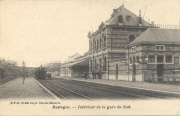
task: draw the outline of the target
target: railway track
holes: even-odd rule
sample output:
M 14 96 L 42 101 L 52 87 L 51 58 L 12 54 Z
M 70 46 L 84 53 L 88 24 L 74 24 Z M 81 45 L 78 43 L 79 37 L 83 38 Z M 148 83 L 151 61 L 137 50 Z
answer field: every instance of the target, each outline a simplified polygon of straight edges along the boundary
M 119 87 L 116 87 L 111 85 L 107 85 L 92 83 L 86 82 L 82 81 L 84 82 L 73 80 L 69 80 L 71 81 L 64 79 L 62 79 L 64 82 L 74 84 L 85 86 L 92 87 L 90 88 L 98 89 L 102 90 L 116 93 L 125 95 L 130 97 L 143 99 L 156 98 L 167 99 L 168 97 L 169 96 L 161 95 L 157 93 L 151 94 L 153 93 L 139 91 L 136 89 L 131 89 Z
M 67 88 L 61 86 L 50 81 L 44 80 L 38 80 L 40 83 L 56 95 L 61 99 L 68 100 L 76 99 L 87 100 L 95 100 L 89 97 L 74 91 Z

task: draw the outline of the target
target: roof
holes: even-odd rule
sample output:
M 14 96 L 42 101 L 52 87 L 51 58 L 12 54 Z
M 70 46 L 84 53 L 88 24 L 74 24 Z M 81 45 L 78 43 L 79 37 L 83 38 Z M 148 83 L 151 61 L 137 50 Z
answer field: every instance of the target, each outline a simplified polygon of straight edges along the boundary
M 174 43 L 172 42 L 176 43 L 180 43 L 180 29 L 169 29 L 153 28 L 149 28 L 144 32 L 132 42 L 131 41 L 130 46 L 131 46 L 135 44 L 147 42 L 154 43 Z
M 127 9 L 123 6 L 123 5 L 119 7 L 115 13 L 112 13 L 112 15 L 105 23 L 108 25 L 119 25 L 118 22 L 118 16 L 119 16 L 121 15 L 123 19 L 123 21 L 122 25 L 135 26 L 139 26 L 139 21 L 138 23 L 139 16 L 138 16 Z M 149 26 L 150 24 L 144 20 L 142 18 L 142 26 Z M 128 17 L 128 16 L 130 16 L 129 20 Z
M 71 62 L 61 65 L 61 67 L 65 67 L 63 68 L 67 67 L 80 66 L 88 66 L 89 60 L 87 59 L 84 60 Z
M 94 33 L 95 33 L 100 29 L 104 28 L 108 25 L 113 25 L 111 26 L 115 25 L 128 26 L 140 26 L 139 23 L 139 19 L 140 17 L 130 11 L 124 7 L 124 5 L 120 6 L 119 8 L 115 9 L 113 9 L 117 12 L 113 12 L 111 16 L 107 21 L 103 22 L 99 25 L 99 27 Z M 150 24 L 148 22 L 142 19 L 141 20 L 142 23 L 141 26 L 148 26 L 149 28 Z M 122 24 L 119 24 L 118 17 L 119 16 L 121 15 L 122 17 Z M 93 34 L 93 32 L 89 33 L 88 32 L 88 37 Z

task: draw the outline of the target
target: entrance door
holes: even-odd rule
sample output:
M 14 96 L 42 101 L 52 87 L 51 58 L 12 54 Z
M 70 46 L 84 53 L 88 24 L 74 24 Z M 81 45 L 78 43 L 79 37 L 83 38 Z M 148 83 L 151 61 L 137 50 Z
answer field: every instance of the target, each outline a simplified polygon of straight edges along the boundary
M 137 65 L 133 64 L 133 70 L 132 81 L 136 81 L 136 78 L 135 80 L 136 76 L 136 66 Z
M 118 64 L 116 64 L 116 76 L 115 74 L 117 80 L 118 78 Z
M 164 64 L 157 64 L 157 73 L 158 77 L 163 77 Z
M 163 77 L 164 64 L 157 64 L 157 73 L 158 77 Z M 158 78 L 158 81 L 163 81 L 163 78 Z

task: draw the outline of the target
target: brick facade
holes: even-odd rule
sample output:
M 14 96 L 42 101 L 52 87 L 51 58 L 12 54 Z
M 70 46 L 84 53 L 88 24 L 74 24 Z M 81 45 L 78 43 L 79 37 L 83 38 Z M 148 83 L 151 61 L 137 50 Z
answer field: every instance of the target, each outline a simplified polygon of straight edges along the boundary
M 124 59 L 126 58 L 126 55 L 127 47 L 131 41 L 132 41 L 142 33 L 148 28 L 149 28 L 149 23 L 145 22 L 147 21 L 142 20 L 141 15 L 139 17 L 134 14 L 122 6 L 115 10 L 114 9 L 110 18 L 105 22 L 100 24 L 99 28 L 97 31 L 88 33 L 89 43 L 89 73 L 90 77 L 94 76 L 92 74 L 93 72 L 98 73 L 100 72 L 102 75 L 98 78 L 109 79 L 118 79 L 116 74 L 117 72 L 116 66 L 117 60 Z M 119 17 L 121 17 L 122 21 L 119 21 Z M 139 19 L 141 19 L 141 22 L 139 22 Z

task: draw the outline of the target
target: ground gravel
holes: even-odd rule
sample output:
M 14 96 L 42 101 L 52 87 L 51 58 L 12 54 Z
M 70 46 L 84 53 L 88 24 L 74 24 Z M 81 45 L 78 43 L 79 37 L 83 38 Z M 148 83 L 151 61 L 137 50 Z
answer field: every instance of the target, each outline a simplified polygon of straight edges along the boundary
M 162 91 L 175 92 L 180 93 L 180 84 L 172 85 L 174 84 L 167 84 L 155 83 L 139 82 L 126 81 L 116 80 L 99 79 L 89 79 L 85 80 L 84 78 L 70 77 L 60 77 L 56 76 L 55 78 L 59 78 L 72 79 L 83 81 L 92 82 L 107 84 L 107 85 L 109 84 L 122 86 L 135 87 L 145 89 L 159 90 Z
M 53 97 L 43 88 L 31 77 L 27 77 L 24 84 L 22 84 L 22 78 L 18 78 L 14 80 L 8 84 L 0 88 L 0 99 L 47 99 L 45 98 L 49 99 L 53 99 Z

